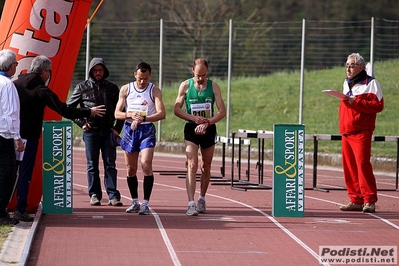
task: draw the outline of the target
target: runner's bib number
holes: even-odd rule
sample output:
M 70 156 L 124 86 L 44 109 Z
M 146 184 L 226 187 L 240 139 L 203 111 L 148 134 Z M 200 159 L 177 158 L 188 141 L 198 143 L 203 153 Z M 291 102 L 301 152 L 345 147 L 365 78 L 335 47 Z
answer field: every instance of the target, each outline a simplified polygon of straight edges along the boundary
M 212 111 L 211 104 L 209 103 L 202 103 L 200 104 L 191 104 L 191 114 L 195 116 L 200 116 L 206 118 L 211 118 L 212 116 Z
M 139 112 L 141 116 L 147 116 L 148 108 L 148 107 L 144 105 L 132 104 L 134 105 L 129 105 L 128 108 L 128 112 Z

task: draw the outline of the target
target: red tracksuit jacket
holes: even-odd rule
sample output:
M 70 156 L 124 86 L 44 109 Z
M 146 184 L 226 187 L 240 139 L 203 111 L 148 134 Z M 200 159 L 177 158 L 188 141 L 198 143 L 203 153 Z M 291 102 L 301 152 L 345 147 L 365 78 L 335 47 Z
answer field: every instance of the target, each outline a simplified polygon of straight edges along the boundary
M 377 80 L 367 75 L 364 80 L 362 80 L 354 85 L 351 90 L 353 96 L 357 96 L 352 104 L 347 101 L 341 100 L 339 110 L 339 120 L 340 118 L 339 129 L 341 134 L 350 134 L 358 132 L 362 130 L 369 130 L 373 132 L 375 128 L 376 114 L 382 111 L 384 107 L 383 97 L 380 85 Z M 347 80 L 345 80 L 343 87 L 343 94 L 349 94 L 350 90 Z

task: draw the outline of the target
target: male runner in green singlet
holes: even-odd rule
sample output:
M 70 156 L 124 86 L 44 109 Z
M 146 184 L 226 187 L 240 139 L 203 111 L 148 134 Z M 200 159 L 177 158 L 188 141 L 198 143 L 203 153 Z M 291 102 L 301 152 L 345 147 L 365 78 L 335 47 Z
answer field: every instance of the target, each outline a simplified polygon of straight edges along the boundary
M 174 108 L 174 114 L 178 117 L 186 121 L 184 130 L 184 134 L 188 167 L 186 179 L 186 187 L 188 198 L 188 209 L 186 214 L 190 216 L 195 216 L 199 213 L 206 213 L 206 208 L 205 197 L 210 180 L 211 175 L 210 171 L 216 142 L 217 133 L 215 124 L 225 117 L 226 110 L 219 85 L 211 80 L 207 78 L 208 70 L 208 64 L 206 60 L 202 58 L 198 58 L 194 62 L 192 69 L 194 77 L 184 81 L 180 86 Z M 200 195 L 198 199 L 198 209 L 194 200 L 194 196 L 196 188 L 196 175 L 198 168 L 198 154 L 199 146 L 201 149 L 201 164 Z M 216 102 L 217 112 L 214 112 L 214 104 Z M 185 110 L 181 109 L 185 103 Z

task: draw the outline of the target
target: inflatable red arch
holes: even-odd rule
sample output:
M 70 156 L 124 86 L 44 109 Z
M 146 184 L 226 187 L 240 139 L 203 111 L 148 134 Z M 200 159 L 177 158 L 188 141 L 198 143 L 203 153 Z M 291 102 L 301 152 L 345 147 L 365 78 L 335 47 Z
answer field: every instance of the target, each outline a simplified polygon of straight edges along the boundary
M 9 49 L 13 51 L 17 54 L 17 61 L 19 62 L 16 75 L 27 71 L 33 58 L 38 55 L 44 55 L 52 60 L 52 76 L 48 86 L 58 95 L 60 99 L 65 101 L 68 93 L 86 24 L 91 4 L 93 0 L 74 0 L 70 1 L 62 0 L 7 0 L 5 3 L 0 23 L 0 49 Z M 32 179 L 28 201 L 28 207 L 27 211 L 31 213 L 36 211 L 41 200 L 42 194 L 42 150 L 39 149 Z M 49 109 L 45 110 L 45 120 L 61 120 L 61 116 Z M 9 211 L 15 210 L 16 204 L 15 194 L 13 199 L 8 206 Z M 39 148 L 43 144 L 40 141 Z

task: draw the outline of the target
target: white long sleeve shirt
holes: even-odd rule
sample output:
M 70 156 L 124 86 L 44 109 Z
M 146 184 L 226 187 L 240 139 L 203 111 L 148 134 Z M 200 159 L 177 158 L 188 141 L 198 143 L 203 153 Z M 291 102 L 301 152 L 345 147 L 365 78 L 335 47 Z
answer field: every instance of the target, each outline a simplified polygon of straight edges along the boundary
M 16 139 L 20 139 L 20 103 L 18 93 L 13 83 L 9 77 L 4 76 L 4 72 L 0 74 L 0 135 L 4 138 L 18 140 Z

